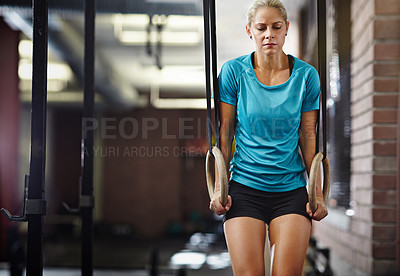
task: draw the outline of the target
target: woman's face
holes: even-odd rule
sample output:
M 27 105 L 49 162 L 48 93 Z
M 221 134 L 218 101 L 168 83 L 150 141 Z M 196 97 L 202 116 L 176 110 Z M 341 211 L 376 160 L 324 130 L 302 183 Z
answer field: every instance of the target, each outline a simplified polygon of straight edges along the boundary
M 283 46 L 285 42 L 285 35 L 287 34 L 289 23 L 284 20 L 278 9 L 265 7 L 266 8 L 260 8 L 256 10 L 252 23 L 250 27 L 246 26 L 246 30 L 249 36 L 251 36 L 255 44 L 257 52 L 263 53 L 267 55 L 274 55 L 281 52 Z

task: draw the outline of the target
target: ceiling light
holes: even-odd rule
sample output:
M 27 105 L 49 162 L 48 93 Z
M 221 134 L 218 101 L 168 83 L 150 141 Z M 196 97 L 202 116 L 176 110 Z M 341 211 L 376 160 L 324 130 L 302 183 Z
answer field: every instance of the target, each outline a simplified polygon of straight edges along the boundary
M 166 98 L 158 98 L 160 99 L 155 99 L 151 101 L 151 103 L 155 108 L 162 109 L 205 109 L 207 108 L 206 104 L 206 100 L 202 98 L 182 98 L 178 99 Z M 212 102 L 212 106 L 213 108 L 213 104 Z
M 202 29 L 203 23 L 203 17 L 201 16 L 191 16 L 173 15 L 169 15 L 167 19 L 167 23 L 166 28 L 176 30 L 185 30 L 189 29 L 199 31 Z
M 19 43 L 18 49 L 19 51 L 19 56 L 22 58 L 26 58 L 31 59 L 32 57 L 33 45 L 31 40 L 21 40 Z
M 160 98 L 160 83 L 156 82 L 152 82 L 150 89 L 150 102 L 155 108 L 164 109 L 207 109 L 207 102 L 205 98 Z M 160 81 L 161 79 L 159 76 L 158 80 Z M 212 103 L 212 109 L 213 107 L 213 101 Z
M 163 31 L 161 34 L 161 43 L 168 45 L 194 45 L 198 44 L 201 40 L 199 33 L 191 32 L 175 32 Z M 122 31 L 118 37 L 119 41 L 124 44 L 135 45 L 145 45 L 148 41 L 148 33 L 144 31 Z M 158 34 L 154 32 L 151 32 L 150 39 L 150 43 L 158 43 Z
M 145 0 L 146 3 L 151 3 L 168 4 L 186 4 L 191 2 L 194 3 L 198 3 L 198 0 Z
M 114 15 L 113 16 L 112 21 L 114 25 L 123 26 L 131 26 L 135 27 L 142 28 L 148 25 L 150 21 L 149 15 L 145 14 L 123 14 L 125 15 L 120 14 L 116 14 Z
M 190 16 L 172 15 L 168 16 L 164 15 L 153 15 L 151 21 L 155 24 L 162 24 L 161 39 L 161 43 L 167 45 L 186 45 L 184 46 L 198 45 L 202 40 L 202 17 L 198 16 Z M 156 28 L 150 28 L 150 39 L 149 36 L 149 31 L 150 17 L 146 14 L 129 14 L 127 15 L 117 14 L 113 16 L 114 35 L 121 43 L 129 45 L 143 45 L 148 43 L 149 38 L 151 43 L 157 43 L 159 39 L 159 34 L 156 30 Z
M 65 64 L 59 63 L 50 63 L 48 64 L 47 73 L 47 79 L 50 80 L 70 80 L 72 77 L 72 72 L 69 66 Z M 24 62 L 26 61 L 21 61 L 19 65 L 18 72 L 19 78 L 22 79 L 27 80 L 32 79 L 32 63 Z

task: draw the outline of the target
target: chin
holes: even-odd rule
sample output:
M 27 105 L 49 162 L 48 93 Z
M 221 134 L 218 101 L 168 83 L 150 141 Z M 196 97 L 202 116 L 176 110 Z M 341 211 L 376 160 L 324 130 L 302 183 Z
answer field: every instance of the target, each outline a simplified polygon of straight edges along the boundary
M 280 51 L 276 49 L 262 49 L 261 48 L 260 53 L 268 56 L 272 56 L 278 54 Z

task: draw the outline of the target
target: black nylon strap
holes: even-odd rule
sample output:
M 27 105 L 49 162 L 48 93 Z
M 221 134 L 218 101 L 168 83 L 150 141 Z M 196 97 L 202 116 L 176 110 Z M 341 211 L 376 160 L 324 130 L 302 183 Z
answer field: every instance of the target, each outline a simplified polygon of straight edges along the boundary
M 322 116 L 322 131 L 323 155 L 325 160 L 327 153 L 327 123 L 326 98 L 327 79 L 326 81 L 327 70 L 326 55 L 327 57 L 326 44 L 326 0 L 317 0 L 318 16 L 318 66 L 320 75 L 321 91 L 321 108 L 322 108 L 320 112 Z M 319 152 L 320 144 L 319 146 L 320 126 L 320 116 L 318 116 L 317 121 L 317 135 L 316 152 Z
M 219 104 L 219 89 L 217 75 L 217 50 L 216 27 L 216 15 L 215 0 L 211 0 L 210 4 L 210 8 L 211 34 L 210 33 L 211 39 L 212 61 L 212 80 L 214 96 L 215 123 L 216 141 L 216 146 L 220 149 L 220 127 Z
M 204 37 L 205 59 L 205 68 L 206 90 L 207 110 L 208 142 L 210 154 L 212 151 L 212 120 L 211 115 L 212 117 L 211 110 L 211 91 L 210 68 L 210 13 L 210 4 L 209 0 L 203 0 L 203 6 L 204 28 Z
M 212 95 L 211 91 L 213 90 L 214 94 L 214 110 L 215 122 L 216 144 L 217 147 L 220 147 L 220 134 L 219 130 L 220 126 L 219 124 L 220 120 L 219 115 L 219 94 L 217 74 L 217 55 L 216 32 L 216 23 L 215 0 L 204 0 L 203 3 L 204 27 L 204 35 L 205 57 L 205 67 L 206 87 L 207 109 L 208 138 L 209 149 L 210 153 L 212 149 L 212 133 L 213 129 L 212 116 L 211 99 Z M 211 81 L 211 76 L 212 78 L 212 84 Z M 210 61 L 211 58 L 212 64 Z

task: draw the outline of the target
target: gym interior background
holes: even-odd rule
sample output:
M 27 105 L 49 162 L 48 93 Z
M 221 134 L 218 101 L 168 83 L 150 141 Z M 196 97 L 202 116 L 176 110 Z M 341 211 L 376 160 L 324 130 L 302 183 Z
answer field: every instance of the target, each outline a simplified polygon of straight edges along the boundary
M 170 256 L 186 247 L 190 239 L 195 246 L 207 244 L 207 235 L 192 235 L 196 233 L 209 233 L 209 245 L 221 254 L 225 254 L 221 232 L 220 221 L 209 212 L 205 180 L 204 163 L 207 150 L 206 127 L 202 0 L 118 0 L 112 1 L 96 0 L 96 57 L 95 80 L 96 96 L 95 141 L 94 151 L 95 161 L 94 185 L 95 189 L 94 229 L 95 237 L 94 267 L 105 269 L 146 269 L 153 248 L 159 248 L 161 265 L 170 265 Z M 387 275 L 398 270 L 400 255 L 400 193 L 399 160 L 400 114 L 398 116 L 400 72 L 400 0 L 327 0 L 328 96 L 328 153 L 331 164 L 331 193 L 329 201 L 329 216 L 321 222 L 313 222 L 313 235 L 319 248 L 329 248 L 331 269 L 335 275 Z M 81 150 L 81 137 L 91 125 L 82 120 L 83 78 L 83 1 L 49 1 L 49 38 L 46 191 L 47 208 L 44 239 L 45 244 L 44 267 L 79 267 L 79 217 L 67 212 L 62 203 L 78 206 Z M 0 0 L 0 205 L 15 214 L 22 213 L 24 176 L 29 170 L 30 118 L 32 79 L 32 13 L 30 1 L 14 1 Z M 251 52 L 252 46 L 245 32 L 245 12 L 251 0 L 217 0 L 218 67 L 230 58 Z M 290 25 L 285 51 L 301 58 L 317 67 L 316 0 L 286 0 Z M 23 245 L 25 230 L 24 223 L 16 225 L 0 215 L 0 261 L 5 269 L 11 230 L 16 228 Z M 221 267 L 229 274 L 229 264 Z M 220 259 L 226 260 L 226 255 L 218 255 Z

